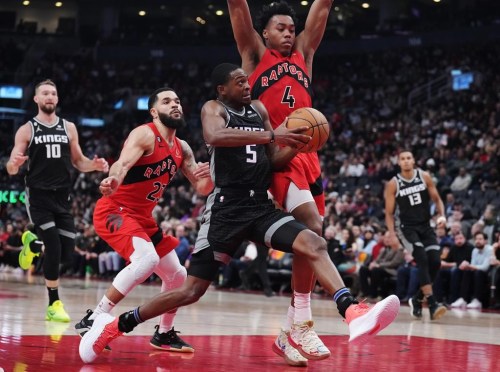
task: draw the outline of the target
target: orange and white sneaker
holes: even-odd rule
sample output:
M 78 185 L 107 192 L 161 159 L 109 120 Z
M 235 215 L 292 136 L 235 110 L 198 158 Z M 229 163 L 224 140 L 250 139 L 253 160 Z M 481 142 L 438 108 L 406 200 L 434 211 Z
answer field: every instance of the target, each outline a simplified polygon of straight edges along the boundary
M 95 318 L 91 329 L 84 334 L 79 345 L 79 353 L 80 357 L 84 363 L 90 363 L 96 359 L 97 357 L 111 341 L 123 334 L 118 328 L 118 323 L 119 319 L 117 316 L 116 318 L 107 313 L 102 313 Z
M 272 350 L 278 355 L 284 358 L 285 362 L 289 365 L 294 366 L 307 367 L 308 363 L 307 359 L 302 356 L 295 348 L 291 346 L 288 340 L 288 335 L 289 333 L 282 329 L 281 329 L 280 333 L 276 339 L 272 346 Z
M 350 336 L 349 341 L 350 342 L 356 345 L 361 345 L 365 343 L 394 321 L 399 311 L 400 306 L 400 302 L 397 296 L 391 295 L 371 307 L 365 303 L 353 304 L 346 310 L 346 322 L 348 323 Z
M 305 358 L 311 360 L 320 360 L 328 358 L 330 356 L 330 352 L 326 346 L 323 343 L 314 330 L 314 323 L 311 319 L 300 323 L 294 323 L 288 336 L 288 340 L 291 346 L 298 350 L 299 353 Z

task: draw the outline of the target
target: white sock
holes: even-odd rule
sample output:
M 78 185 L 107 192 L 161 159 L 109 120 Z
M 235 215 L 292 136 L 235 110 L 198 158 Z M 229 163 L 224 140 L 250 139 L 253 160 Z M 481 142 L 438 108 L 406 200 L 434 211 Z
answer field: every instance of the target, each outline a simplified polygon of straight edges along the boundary
M 159 333 L 165 333 L 171 330 L 173 326 L 174 320 L 174 318 L 176 314 L 177 309 L 174 309 L 169 312 L 165 313 L 163 313 L 160 317 L 159 327 L 158 330 Z M 163 280 L 162 285 L 162 290 L 161 288 L 162 293 L 167 291 L 168 289 L 168 285 Z
M 92 315 L 88 318 L 93 321 L 99 314 L 106 313 L 110 313 L 112 309 L 116 306 L 116 304 L 112 302 L 104 295 L 100 302 L 94 310 Z
M 291 329 L 294 319 L 295 309 L 294 307 L 290 305 L 288 309 L 286 318 L 284 323 L 283 324 L 283 328 L 285 331 L 289 331 Z
M 294 304 L 295 310 L 294 319 L 294 323 L 299 323 L 310 320 L 312 319 L 312 315 L 310 303 L 310 293 L 299 293 L 294 290 Z

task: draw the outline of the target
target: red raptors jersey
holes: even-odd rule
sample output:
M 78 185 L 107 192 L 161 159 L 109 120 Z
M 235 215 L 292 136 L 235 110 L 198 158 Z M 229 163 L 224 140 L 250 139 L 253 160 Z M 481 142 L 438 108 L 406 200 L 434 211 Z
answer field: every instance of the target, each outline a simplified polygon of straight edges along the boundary
M 279 126 L 294 110 L 305 107 L 312 107 L 310 80 L 304 58 L 299 52 L 294 51 L 289 57 L 285 57 L 275 50 L 267 49 L 255 70 L 249 77 L 249 82 L 251 86 L 252 98 L 261 100 L 268 111 L 271 124 L 273 128 Z M 282 176 L 286 173 L 286 177 L 293 180 L 300 189 L 304 187 L 298 178 L 304 178 L 310 184 L 314 183 L 321 174 L 317 153 L 300 153 L 292 159 L 285 169 L 280 172 L 275 173 L 275 184 L 276 176 Z M 271 187 L 274 197 L 278 192 L 273 192 Z
M 281 124 L 290 113 L 299 108 L 306 107 L 312 107 L 312 103 L 310 85 L 310 80 L 304 58 L 300 53 L 294 52 L 288 57 L 283 57 L 278 51 L 267 49 L 255 70 L 249 77 L 249 82 L 251 86 L 252 98 L 261 100 L 269 113 L 271 125 L 275 128 Z
M 128 172 L 123 182 L 115 193 L 108 197 L 116 203 L 143 216 L 151 216 L 152 211 L 162 196 L 165 189 L 175 175 L 183 160 L 183 153 L 179 139 L 175 136 L 173 148 L 169 148 L 169 146 L 160 134 L 153 122 L 145 124 L 155 133 L 155 146 L 153 152 L 148 155 L 143 155 Z

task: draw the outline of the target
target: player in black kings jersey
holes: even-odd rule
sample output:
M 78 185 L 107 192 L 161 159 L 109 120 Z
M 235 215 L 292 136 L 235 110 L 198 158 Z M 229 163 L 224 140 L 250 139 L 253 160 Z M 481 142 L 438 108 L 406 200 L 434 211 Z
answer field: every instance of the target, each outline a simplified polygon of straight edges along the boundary
M 430 225 L 430 199 L 435 203 L 438 216 L 437 224 L 446 224 L 446 219 L 444 213 L 444 205 L 429 174 L 419 169 L 415 169 L 415 161 L 413 155 L 410 151 L 401 151 L 399 155 L 398 163 L 402 171 L 387 183 L 385 191 L 385 216 L 387 227 L 394 240 L 398 235 L 403 245 L 414 258 L 419 270 L 420 291 L 409 301 L 412 317 L 422 318 L 422 302 L 426 300 L 429 308 L 431 320 L 436 320 L 445 314 L 447 308 L 437 303 L 433 295 L 432 284 L 440 267 L 440 249 L 435 232 Z M 395 214 L 399 218 L 398 234 L 396 232 Z
M 307 136 L 298 133 L 306 127 L 289 130 L 282 122 L 273 132 L 266 109 L 260 101 L 251 99 L 247 74 L 239 67 L 231 64 L 221 64 L 215 68 L 212 74 L 212 80 L 217 92 L 217 100 L 208 101 L 203 107 L 201 114 L 204 138 L 211 154 L 211 169 L 215 187 L 208 199 L 200 230 L 188 271 L 188 276 L 182 287 L 161 293 L 140 307 L 120 315 L 118 320 L 104 313 L 96 317 L 93 327 L 82 338 L 79 349 L 80 356 L 84 362 L 92 362 L 104 348 L 106 343 L 126 332 L 130 332 L 140 323 L 176 308 L 196 302 L 206 291 L 219 271 L 221 265 L 227 263 L 244 239 L 306 257 L 320 283 L 333 297 L 341 314 L 349 325 L 351 341 L 366 341 L 393 321 L 399 311 L 399 299 L 395 296 L 391 296 L 372 307 L 357 302 L 345 287 L 339 274 L 328 255 L 325 240 L 294 219 L 291 215 L 276 208 L 267 195 L 271 174 L 271 169 L 285 164 L 298 152 L 289 146 L 295 147 L 308 140 Z M 296 345 L 299 351 L 302 345 Z
M 28 168 L 25 179 L 26 185 L 26 204 L 29 217 L 42 241 L 45 248 L 44 252 L 43 271 L 49 295 L 49 305 L 46 312 L 46 320 L 66 322 L 71 321 L 58 296 L 59 276 L 59 266 L 62 261 L 71 259 L 74 248 L 75 229 L 73 216 L 71 214 L 70 189 L 72 185 L 70 171 L 73 166 L 82 172 L 99 171 L 108 172 L 108 164 L 106 160 L 95 156 L 92 160 L 83 155 L 79 143 L 77 130 L 74 124 L 56 116 L 56 110 L 58 99 L 56 84 L 50 80 L 46 80 L 36 85 L 34 100 L 38 106 L 38 115 L 20 127 L 15 136 L 15 143 L 6 167 L 9 174 L 14 176 L 27 160 Z M 28 270 L 35 255 L 40 253 L 30 250 L 40 249 L 41 243 L 37 243 L 37 236 L 30 231 L 23 233 L 23 248 L 19 257 L 20 267 Z

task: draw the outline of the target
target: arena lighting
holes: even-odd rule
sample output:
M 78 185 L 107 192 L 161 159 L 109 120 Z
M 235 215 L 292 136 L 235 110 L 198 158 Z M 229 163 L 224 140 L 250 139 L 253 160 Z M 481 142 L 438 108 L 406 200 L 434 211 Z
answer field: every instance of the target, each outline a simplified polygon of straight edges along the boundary
M 139 16 L 145 16 L 146 15 L 146 11 L 142 10 L 141 9 L 138 13 Z
M 474 73 L 470 71 L 463 71 L 459 69 L 455 69 L 450 71 L 450 72 L 452 79 L 452 89 L 455 91 L 464 90 L 469 90 L 471 85 L 474 81 Z
M 27 6 L 31 3 L 30 2 L 29 0 L 25 0 L 21 3 L 25 6 Z
M 137 98 L 137 104 L 136 109 L 139 110 L 148 110 L 148 104 L 149 96 L 142 96 Z
M 63 3 L 58 1 L 58 2 L 55 3 L 55 6 L 58 7 L 62 7 Z
M 1 85 L 0 88 L 0 98 L 11 99 L 21 99 L 23 96 L 23 90 L 21 86 L 13 85 Z
M 303 6 L 307 6 L 308 5 L 308 1 L 301 1 L 300 5 L 301 4 Z
M 218 10 L 214 13 L 218 16 L 222 16 L 224 14 L 223 10 Z
M 363 3 L 362 6 L 362 8 L 367 9 L 371 6 L 370 5 L 369 3 Z
M 196 21 L 201 24 L 205 24 L 206 22 L 204 19 L 198 16 L 197 18 L 196 16 Z
M 104 119 L 100 118 L 96 118 L 81 117 L 79 120 L 80 125 L 84 126 L 93 127 L 102 127 L 106 124 L 105 123 Z
M 442 1 L 440 0 L 432 0 L 436 3 L 440 3 Z

